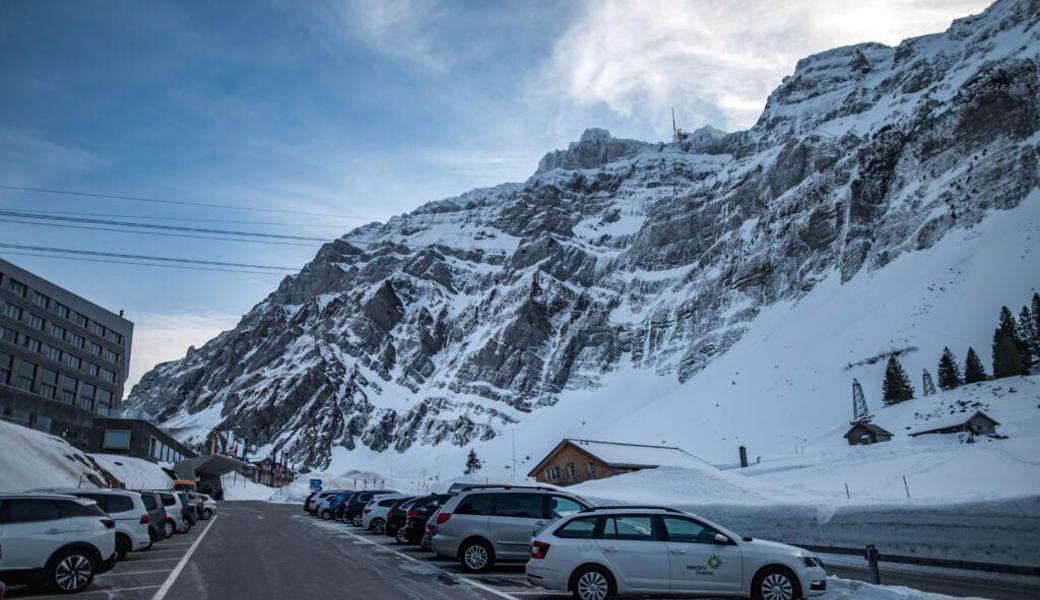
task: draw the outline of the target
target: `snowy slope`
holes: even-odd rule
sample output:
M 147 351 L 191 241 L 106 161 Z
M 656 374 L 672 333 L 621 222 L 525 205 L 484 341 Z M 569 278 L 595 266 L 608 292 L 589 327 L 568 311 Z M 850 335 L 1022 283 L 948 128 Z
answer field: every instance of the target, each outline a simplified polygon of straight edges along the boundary
M 0 492 L 15 492 L 38 488 L 77 486 L 81 484 L 88 487 L 107 487 L 107 475 L 85 454 L 79 451 L 60 438 L 0 420 Z
M 106 454 L 90 454 L 89 456 L 98 464 L 124 484 L 127 489 L 170 489 L 173 480 L 155 463 L 138 458 Z
M 563 437 L 677 446 L 712 463 L 733 463 L 740 444 L 765 461 L 790 455 L 849 421 L 851 379 L 861 380 L 876 411 L 884 362 L 867 360 L 896 350 L 910 374 L 933 368 L 944 345 L 962 355 L 972 344 L 985 361 L 998 307 L 1023 305 L 1038 282 L 1040 94 L 1040 40 L 1034 4 L 1001 0 L 981 15 L 958 21 L 946 32 L 905 41 L 895 48 L 866 43 L 807 57 L 771 96 L 753 129 L 671 146 L 620 140 L 593 129 L 565 151 L 550 153 L 528 182 L 483 189 L 421 207 L 412 213 L 360 228 L 326 245 L 299 274 L 289 277 L 234 328 L 177 361 L 156 366 L 131 393 L 130 404 L 154 411 L 186 441 L 198 441 L 213 427 L 256 442 L 259 457 L 277 449 L 305 467 L 325 471 L 368 470 L 413 481 L 457 476 L 469 448 L 476 448 L 489 476 L 520 477 Z

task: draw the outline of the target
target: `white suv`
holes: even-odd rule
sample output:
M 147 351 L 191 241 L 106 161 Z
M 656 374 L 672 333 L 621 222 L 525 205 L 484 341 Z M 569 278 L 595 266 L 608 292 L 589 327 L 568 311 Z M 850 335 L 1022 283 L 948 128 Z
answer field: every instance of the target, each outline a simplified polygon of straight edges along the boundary
M 382 534 L 385 530 L 387 515 L 389 511 L 394 505 L 410 497 L 402 495 L 385 495 L 373 497 L 365 507 L 362 514 L 362 527 L 376 534 Z
M 56 592 L 69 593 L 81 591 L 89 585 L 95 575 L 111 569 L 115 561 L 115 524 L 94 501 L 58 494 L 23 493 L 19 494 L 0 494 L 0 577 L 7 583 L 30 583 L 41 579 Z
M 826 586 L 826 574 L 821 561 L 810 553 L 794 546 L 742 537 L 701 517 L 668 507 L 599 507 L 561 518 L 547 525 L 532 538 L 526 572 L 530 581 L 538 586 L 554 590 L 571 591 L 578 600 L 605 600 L 618 594 L 663 595 L 698 595 L 751 597 L 757 600 L 791 600 L 824 593 Z
M 60 488 L 39 491 L 69 495 L 92 500 L 116 522 L 116 551 L 118 560 L 123 560 L 130 551 L 141 551 L 149 549 L 152 543 L 149 533 L 149 515 L 140 494 L 131 491 L 81 488 Z
M 155 490 L 162 500 L 168 518 L 167 527 L 167 533 L 168 537 L 175 533 L 186 533 L 190 531 L 192 524 L 185 516 L 186 508 L 182 502 L 178 493 L 171 490 Z

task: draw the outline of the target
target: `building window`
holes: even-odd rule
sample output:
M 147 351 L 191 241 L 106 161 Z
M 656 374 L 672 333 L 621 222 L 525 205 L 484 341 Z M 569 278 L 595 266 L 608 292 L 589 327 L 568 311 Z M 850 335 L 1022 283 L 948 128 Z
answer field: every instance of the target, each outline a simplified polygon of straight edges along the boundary
M 6 303 L 4 315 L 8 317 L 17 321 L 20 321 L 22 316 L 22 309 L 14 304 Z
M 77 348 L 83 348 L 85 340 L 82 336 L 70 332 L 67 337 L 67 342 Z
M 10 379 L 10 375 L 13 362 L 13 356 L 5 353 L 0 353 L 0 385 L 6 385 Z
M 48 307 L 50 299 L 45 295 L 39 292 L 34 291 L 32 297 L 32 302 L 36 305 L 46 309 Z
M 567 463 L 566 467 L 567 475 L 569 479 L 574 479 L 576 475 L 574 463 Z
M 80 389 L 80 406 L 87 410 L 93 410 L 94 406 L 94 399 L 97 388 L 91 384 L 84 382 Z
M 40 384 L 39 395 L 43 396 L 50 399 L 54 399 L 58 390 L 54 386 L 45 384 Z
M 131 432 L 128 430 L 110 430 L 106 429 L 104 434 L 103 445 L 103 449 L 121 449 L 125 450 L 130 448 Z
M 590 460 L 588 463 L 588 476 L 591 477 L 596 477 L 596 468 L 595 461 Z
M 37 366 L 33 363 L 21 359 L 18 372 L 18 378 L 15 383 L 15 387 L 27 391 L 31 391 L 35 376 Z
M 48 345 L 43 345 L 43 353 L 46 357 L 59 362 L 61 361 L 62 354 L 61 350 L 55 347 Z
M 87 373 L 92 376 L 97 376 L 99 371 L 98 365 L 92 363 L 86 362 L 88 363 L 84 363 L 83 370 Z
M 78 384 L 78 380 L 67 376 L 64 376 L 62 385 L 63 393 L 63 400 L 64 400 L 70 403 L 74 403 Z M 69 399 L 71 394 L 71 400 Z
M 113 395 L 111 391 L 103 389 L 97 389 L 97 400 L 103 404 L 111 405 Z
M 50 331 L 51 335 L 59 339 L 64 339 L 66 333 L 66 329 L 54 323 L 52 323 L 50 327 Z
M 9 328 L 4 327 L 0 327 L 0 339 L 13 344 L 17 342 L 17 331 Z
M 75 324 L 81 327 L 86 328 L 87 324 L 87 318 L 83 315 L 77 312 L 73 313 L 73 320 Z
M 119 364 L 119 355 L 115 352 L 104 348 L 103 354 L 105 359 L 110 362 L 114 364 Z
M 14 279 L 8 278 L 7 287 L 12 293 L 21 297 L 24 297 L 27 291 L 27 286 L 24 284 Z
M 560 471 L 558 466 L 554 466 L 549 469 L 548 476 L 548 480 L 558 480 L 560 477 Z
M 65 359 L 66 364 L 75 369 L 79 369 L 81 364 L 81 359 L 74 355 L 67 353 Z
M 91 322 L 90 331 L 95 335 L 102 337 L 105 335 L 105 328 L 99 323 L 95 322 Z
M 88 352 L 99 357 L 101 353 L 101 346 L 94 342 L 88 342 Z
M 41 347 L 41 342 L 33 338 L 27 336 L 23 338 L 23 345 L 31 352 L 39 352 Z
M 45 326 L 45 321 L 40 317 L 34 314 L 30 313 L 27 320 L 28 324 L 32 327 L 40 330 L 44 330 Z
M 115 383 L 116 373 L 106 369 L 107 370 L 102 370 L 101 378 L 106 382 Z
M 52 302 L 52 309 L 56 314 L 62 318 L 67 319 L 69 318 L 70 311 L 68 307 L 57 302 Z
M 107 330 L 105 336 L 106 339 L 118 345 L 122 345 L 122 336 L 119 334 L 111 330 Z

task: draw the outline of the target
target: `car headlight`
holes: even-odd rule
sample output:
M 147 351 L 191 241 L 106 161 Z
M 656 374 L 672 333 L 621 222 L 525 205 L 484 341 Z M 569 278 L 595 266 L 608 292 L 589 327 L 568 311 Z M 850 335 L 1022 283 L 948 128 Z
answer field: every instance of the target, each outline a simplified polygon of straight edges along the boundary
M 824 568 L 824 565 L 821 560 L 816 557 L 812 556 L 803 556 L 802 558 L 803 564 L 807 567 L 817 567 Z

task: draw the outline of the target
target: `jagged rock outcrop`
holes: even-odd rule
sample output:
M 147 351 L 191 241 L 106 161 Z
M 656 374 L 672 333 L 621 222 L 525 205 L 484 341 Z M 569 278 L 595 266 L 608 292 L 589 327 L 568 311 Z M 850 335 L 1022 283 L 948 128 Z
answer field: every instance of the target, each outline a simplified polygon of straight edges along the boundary
M 399 452 L 415 445 L 464 444 L 487 439 L 572 390 L 592 388 L 623 363 L 684 382 L 739 340 L 762 308 L 780 300 L 796 300 L 832 274 L 844 282 L 910 251 L 926 251 L 952 229 L 970 227 L 995 210 L 1013 208 L 1038 188 L 1040 173 L 1040 1 L 1005 0 L 978 16 L 958 21 L 945 33 L 907 40 L 895 48 L 869 43 L 808 56 L 770 97 L 760 120 L 749 130 L 727 134 L 714 129 L 681 144 L 654 144 L 613 138 L 604 130 L 589 130 L 566 150 L 547 153 L 529 181 L 480 190 L 423 206 L 410 214 L 362 227 L 322 247 L 315 259 L 244 316 L 239 325 L 177 361 L 159 365 L 134 387 L 128 403 L 152 411 L 191 439 L 213 426 L 288 452 L 298 464 L 326 466 L 335 446 Z

